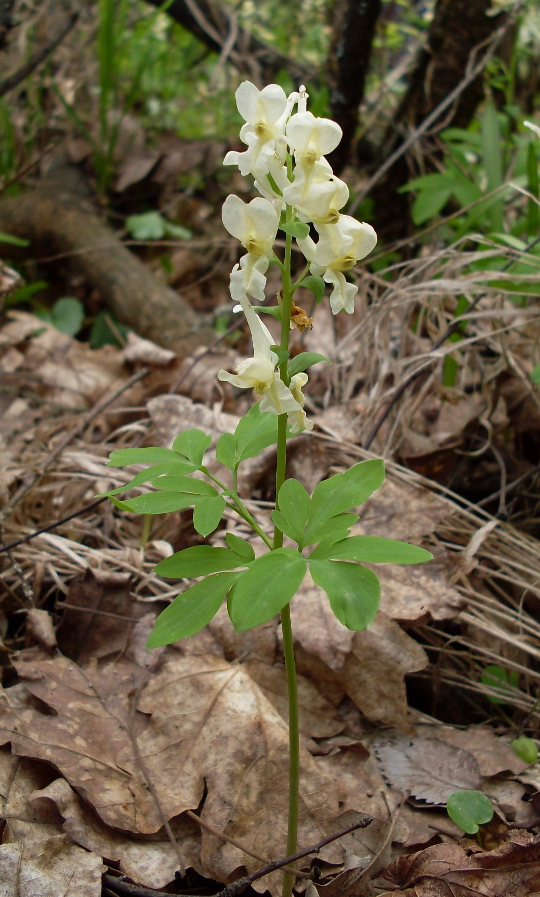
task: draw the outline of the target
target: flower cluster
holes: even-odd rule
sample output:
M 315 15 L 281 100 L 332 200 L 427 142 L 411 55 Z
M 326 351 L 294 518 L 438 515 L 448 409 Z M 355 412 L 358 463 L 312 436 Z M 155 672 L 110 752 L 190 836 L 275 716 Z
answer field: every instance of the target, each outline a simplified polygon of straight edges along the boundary
M 373 227 L 341 212 L 349 197 L 347 185 L 334 175 L 325 156 L 337 147 L 342 135 L 340 126 L 331 120 L 316 117 L 306 109 L 308 95 L 304 87 L 287 97 L 281 86 L 270 84 L 260 91 L 251 82 L 243 82 L 236 92 L 237 107 L 245 121 L 239 136 L 247 148 L 244 152 L 232 151 L 227 153 L 223 164 L 237 165 L 242 175 L 252 175 L 260 195 L 247 204 L 234 195 L 228 196 L 223 207 L 223 223 L 227 230 L 240 241 L 246 252 L 231 274 L 231 296 L 244 311 L 253 339 L 254 357 L 240 363 L 234 375 L 221 370 L 218 377 L 240 387 L 253 389 L 262 396 L 260 410 L 278 414 L 287 413 L 292 432 L 312 427 L 303 410 L 304 400 L 301 390 L 307 381 L 306 373 L 296 374 L 287 386 L 276 369 L 277 357 L 272 350 L 272 337 L 251 304 L 250 298 L 263 302 L 268 265 L 274 260 L 283 267 L 273 250 L 279 224 L 297 222 L 296 242 L 307 262 L 310 272 L 332 286 L 330 304 L 334 315 L 342 310 L 352 314 L 357 287 L 346 280 L 345 273 L 374 248 L 377 239 Z M 317 242 L 308 233 L 311 224 L 318 237 Z

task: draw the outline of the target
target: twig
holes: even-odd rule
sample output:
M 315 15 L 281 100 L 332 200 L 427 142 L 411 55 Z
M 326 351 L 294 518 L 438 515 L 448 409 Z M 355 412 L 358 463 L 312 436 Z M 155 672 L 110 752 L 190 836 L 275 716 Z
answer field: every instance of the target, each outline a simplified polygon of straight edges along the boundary
M 60 30 L 57 35 L 53 38 L 33 55 L 30 60 L 13 73 L 0 82 L 0 98 L 16 87 L 30 75 L 58 46 L 72 29 L 78 20 L 79 14 L 78 12 L 71 15 L 68 21 Z
M 70 514 L 51 523 L 7 545 L 0 545 L 0 554 L 4 552 L 8 552 L 14 548 L 31 541 L 38 536 L 44 533 L 52 531 L 65 523 L 84 514 L 98 506 L 106 500 L 106 497 L 102 497 Z
M 282 860 L 271 863 L 264 868 L 229 885 L 219 892 L 215 897 L 235 897 L 253 882 L 310 854 L 319 852 L 321 848 L 347 834 L 359 829 L 367 827 L 373 821 L 373 817 L 363 814 L 363 818 L 358 822 L 337 833 L 331 835 L 316 844 Z
M 27 483 L 23 484 L 6 505 L 0 516 L 0 528 L 8 515 L 18 503 L 52 465 L 70 443 L 85 430 L 88 424 L 121 395 L 135 384 L 148 375 L 150 369 L 144 368 L 131 376 L 124 384 L 95 405 L 91 412 L 83 416 L 79 423 L 66 436 L 51 453 L 41 468 Z
M 105 873 L 102 878 L 103 884 L 115 893 L 129 897 L 166 897 L 170 897 L 170 892 L 152 889 L 132 884 L 118 877 Z M 183 895 L 183 897 L 196 897 L 194 895 Z M 198 897 L 201 895 L 195 895 Z

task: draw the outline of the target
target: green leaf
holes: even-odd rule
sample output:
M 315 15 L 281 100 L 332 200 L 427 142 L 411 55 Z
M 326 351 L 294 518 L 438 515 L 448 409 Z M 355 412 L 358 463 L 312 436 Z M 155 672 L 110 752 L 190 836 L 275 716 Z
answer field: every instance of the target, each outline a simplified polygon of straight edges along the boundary
M 525 736 L 521 736 L 511 742 L 511 747 L 519 758 L 524 762 L 530 765 L 537 763 L 539 751 L 537 744 L 532 739 Z
M 453 192 L 453 185 L 448 185 L 438 189 L 422 190 L 415 199 L 412 207 L 411 214 L 414 224 L 421 225 L 435 216 L 440 213 L 448 201 Z
M 305 239 L 309 234 L 309 225 L 299 221 L 295 221 L 290 223 L 280 223 L 279 228 L 285 233 L 296 239 Z
M 399 188 L 398 192 L 403 193 L 414 191 L 422 191 L 431 192 L 445 188 L 452 188 L 453 179 L 446 170 L 446 172 L 429 174 L 416 178 L 410 181 L 405 185 Z
M 328 358 L 318 353 L 312 352 L 303 352 L 293 358 L 288 365 L 288 372 L 291 377 L 300 372 L 307 370 L 312 366 L 322 361 L 329 363 L 331 363 Z
M 4 243 L 10 245 L 18 247 L 27 247 L 30 245 L 30 241 L 26 239 L 20 238 L 0 231 L 0 243 Z
M 223 496 L 217 495 L 203 498 L 198 500 L 194 508 L 193 517 L 193 524 L 196 531 L 204 537 L 215 531 L 221 521 L 226 503 Z
M 218 462 L 231 471 L 234 472 L 237 463 L 236 454 L 236 441 L 234 435 L 230 433 L 223 433 L 219 438 L 216 444 L 216 455 Z
M 56 301 L 50 312 L 46 316 L 36 311 L 37 317 L 43 317 L 47 320 L 59 331 L 71 336 L 75 336 L 81 329 L 83 325 L 85 316 L 83 304 L 77 299 L 72 297 L 64 297 Z
M 289 357 L 290 353 L 287 349 L 283 349 L 277 345 L 271 345 L 272 352 L 276 355 L 277 359 L 277 364 L 280 365 L 287 361 Z
M 203 457 L 212 442 L 211 436 L 198 429 L 191 429 L 183 432 L 177 436 L 173 443 L 172 449 L 184 456 L 199 468 L 202 464 Z
M 322 300 L 325 291 L 326 285 L 322 277 L 318 276 L 309 276 L 302 280 L 302 281 L 298 286 L 309 290 L 314 294 L 317 304 Z
M 471 790 L 469 791 L 457 791 L 450 795 L 447 802 L 447 811 L 449 816 L 459 827 L 464 833 L 475 834 L 479 831 L 479 825 L 490 822 L 494 813 L 493 806 L 489 798 L 482 792 Z
M 117 450 L 112 452 L 108 462 L 108 466 L 117 467 L 121 468 L 135 464 L 166 464 L 168 461 L 177 463 L 181 460 L 176 453 L 171 449 L 159 447 L 150 447 L 146 448 L 137 448 Z
M 193 505 L 197 501 L 197 496 L 193 494 L 170 492 L 153 492 L 130 499 L 129 502 L 118 501 L 111 496 L 111 500 L 115 503 L 117 507 L 134 513 L 147 514 L 160 514 L 169 513 L 185 509 Z
M 321 542 L 311 555 L 309 559 L 340 559 L 373 564 L 402 564 L 406 565 L 424 563 L 433 559 L 433 555 L 428 551 L 416 546 L 403 542 L 385 538 L 365 536 L 354 536 L 335 543 Z
M 124 485 L 95 497 L 110 497 L 147 483 L 163 475 L 170 474 L 175 474 L 179 476 L 193 471 L 193 466 L 186 462 L 180 460 L 176 463 L 157 465 L 140 472 L 134 478 Z
M 181 225 L 174 224 L 170 222 L 165 220 L 165 231 L 167 235 L 174 237 L 184 240 L 189 240 L 193 237 L 193 232 L 188 228 Z
M 175 492 L 186 493 L 194 495 L 217 495 L 216 487 L 205 481 L 186 476 L 163 475 L 156 477 L 152 477 L 149 482 L 157 489 L 164 492 Z
M 298 543 L 302 543 L 305 525 L 308 517 L 310 505 L 310 497 L 304 487 L 295 479 L 288 479 L 282 485 L 279 491 L 277 505 L 278 511 L 288 522 L 287 534 Z
M 518 673 L 514 670 L 508 670 L 497 665 L 488 665 L 481 674 L 481 683 L 500 693 L 501 697 L 495 697 L 491 695 L 485 695 L 492 704 L 507 704 L 511 699 L 511 695 L 508 693 L 510 689 L 518 687 Z
M 327 593 L 333 612 L 338 620 L 350 630 L 359 631 L 365 630 L 373 621 L 376 615 L 380 600 L 380 583 L 376 575 L 369 570 L 357 564 L 328 560 L 318 560 L 314 561 L 310 560 L 310 569 L 313 580 Z
M 537 385 L 540 385 L 540 365 L 536 365 L 533 370 L 531 374 L 531 381 Z
M 315 535 L 321 522 L 331 517 L 356 507 L 366 501 L 383 483 L 385 474 L 384 463 L 380 460 L 362 462 L 352 467 L 343 474 L 337 474 L 319 483 L 313 493 L 304 544 L 309 544 L 323 537 Z
M 256 456 L 264 449 L 277 443 L 277 415 L 260 412 L 258 404 L 254 404 L 250 409 L 241 419 L 235 430 L 237 464 L 243 461 Z
M 339 542 L 349 536 L 351 526 L 358 522 L 359 518 L 357 514 L 343 513 L 330 518 L 318 520 L 309 526 L 305 534 L 302 547 L 324 540 L 332 544 Z
M 246 566 L 246 559 L 231 549 L 201 545 L 182 550 L 159 562 L 153 571 L 162 577 L 174 579 L 194 578 L 219 572 L 233 570 L 239 567 Z
M 531 238 L 535 238 L 540 228 L 540 210 L 537 201 L 539 197 L 539 181 L 538 160 L 534 144 L 530 142 L 527 149 L 527 162 L 526 166 L 527 176 L 527 186 L 532 198 L 528 199 L 527 208 L 527 235 Z
M 155 211 L 148 212 L 129 216 L 125 223 L 126 228 L 132 237 L 136 240 L 146 241 L 149 240 L 160 240 L 165 236 L 166 230 L 166 222 L 160 213 Z
M 229 597 L 229 615 L 236 631 L 240 632 L 249 630 L 270 620 L 288 604 L 303 580 L 306 570 L 306 562 L 299 553 L 287 548 L 281 548 L 270 552 L 254 560 L 247 571 L 240 576 Z
M 248 561 L 252 561 L 255 557 L 254 549 L 251 544 L 231 533 L 227 533 L 225 536 L 225 540 L 229 548 Z
M 169 644 L 195 635 L 208 624 L 218 611 L 227 593 L 240 574 L 219 573 L 197 583 L 181 594 L 158 617 L 146 645 L 147 650 Z

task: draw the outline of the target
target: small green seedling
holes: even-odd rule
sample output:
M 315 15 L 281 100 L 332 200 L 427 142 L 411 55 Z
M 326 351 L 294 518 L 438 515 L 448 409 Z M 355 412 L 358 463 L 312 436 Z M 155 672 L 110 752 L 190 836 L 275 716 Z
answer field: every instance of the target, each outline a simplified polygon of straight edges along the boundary
M 464 833 L 471 834 L 478 834 L 480 825 L 490 822 L 494 814 L 492 802 L 484 793 L 474 790 L 466 790 L 464 791 L 457 791 L 450 795 L 447 802 L 447 812 L 449 816 Z
M 482 684 L 501 694 L 500 698 L 489 694 L 485 695 L 492 704 L 505 704 L 509 703 L 510 697 L 510 690 L 518 687 L 518 673 L 514 670 L 508 670 L 498 665 L 489 665 L 484 670 L 481 676 L 481 680 Z
M 530 738 L 525 736 L 521 736 L 511 742 L 511 746 L 518 757 L 526 763 L 531 765 L 536 763 L 538 759 L 538 745 Z

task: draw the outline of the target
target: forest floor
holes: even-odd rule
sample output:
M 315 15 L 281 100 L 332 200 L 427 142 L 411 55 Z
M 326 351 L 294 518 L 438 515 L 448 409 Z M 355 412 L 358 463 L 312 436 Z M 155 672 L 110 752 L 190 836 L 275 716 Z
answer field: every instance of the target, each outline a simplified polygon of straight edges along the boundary
M 324 353 L 332 363 L 313 368 L 306 406 L 316 428 L 290 442 L 288 471 L 310 491 L 320 480 L 367 457 L 385 457 L 386 484 L 367 505 L 354 532 L 396 538 L 429 547 L 436 559 L 428 566 L 383 569 L 381 611 L 368 631 L 353 634 L 335 620 L 315 585 L 305 581 L 291 608 L 300 676 L 302 753 L 300 846 L 314 849 L 299 864 L 298 888 L 322 895 L 509 895 L 526 897 L 540 891 L 539 768 L 518 758 L 509 743 L 521 735 L 538 738 L 540 556 L 537 495 L 540 400 L 531 376 L 539 333 L 537 308 L 516 303 L 504 276 L 471 269 L 471 252 L 434 245 L 381 272 L 358 271 L 359 299 L 354 315 L 333 318 L 325 302 L 310 310 L 314 322 L 294 347 Z M 236 249 L 221 232 L 216 200 L 205 195 L 188 200 L 194 237 L 176 243 L 164 273 L 158 244 L 137 251 L 156 280 L 177 290 L 208 327 L 226 321 L 208 344 L 180 354 L 130 331 L 120 346 L 93 348 L 18 307 L 6 310 L 0 329 L 2 550 L 0 776 L 5 825 L 0 864 L 6 894 L 78 894 L 210 893 L 283 857 L 287 793 L 286 691 L 279 625 L 274 621 L 239 637 L 223 609 L 198 637 L 149 653 L 143 648 L 156 616 L 181 589 L 152 573 L 157 560 L 195 543 L 189 511 L 142 520 L 94 497 L 128 481 L 130 474 L 106 465 L 112 449 L 169 444 L 183 429 L 202 428 L 216 438 L 232 430 L 252 399 L 218 383 L 218 369 L 232 370 L 249 348 L 248 335 L 235 327 L 226 283 Z M 458 790 L 482 790 L 494 804 L 495 814 L 478 839 L 463 835 L 444 810 L 449 795 Z M 273 451 L 268 450 L 245 466 L 240 487 L 262 529 L 270 529 L 269 505 L 273 498 Z M 89 308 L 101 299 L 89 282 L 57 259 L 47 269 Z M 460 295 L 477 302 L 458 341 L 445 339 Z M 281 872 L 272 871 L 249 885 L 278 895 Z M 250 539 L 232 517 L 209 541 L 222 546 L 226 531 Z M 325 838 L 365 821 L 364 813 L 374 821 L 316 849 Z M 455 367 L 452 386 L 441 385 L 449 357 Z

